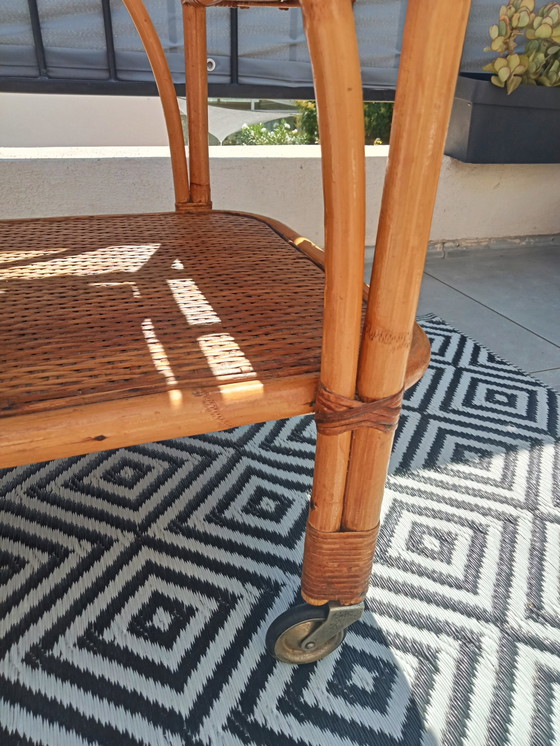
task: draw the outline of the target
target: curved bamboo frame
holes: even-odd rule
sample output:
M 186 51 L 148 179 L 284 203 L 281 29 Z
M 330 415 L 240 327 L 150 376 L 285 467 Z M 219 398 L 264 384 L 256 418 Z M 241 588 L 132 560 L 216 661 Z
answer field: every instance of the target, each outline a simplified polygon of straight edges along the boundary
M 448 121 L 471 0 L 432 0 L 426 16 L 427 0 L 409 0 L 402 51 L 392 136 L 365 327 L 361 333 L 365 224 L 365 164 L 361 74 L 351 0 L 300 0 L 313 69 L 321 132 L 326 246 L 325 253 L 275 221 L 261 218 L 316 262 L 325 266 L 326 278 L 321 383 L 337 396 L 373 401 L 392 396 L 421 376 L 429 358 L 427 340 L 414 323 Z M 182 392 L 179 403 L 164 394 L 122 400 L 116 413 L 113 402 L 66 409 L 64 418 L 53 412 L 5 420 L 2 434 L 16 463 L 27 463 L 30 428 L 42 459 L 54 458 L 212 430 L 313 411 L 317 373 L 277 381 L 233 384 L 225 407 L 219 387 L 201 392 Z M 331 568 L 330 579 L 323 580 L 321 563 L 304 563 L 303 585 L 314 590 L 302 594 L 312 605 L 333 601 L 353 604 L 366 593 L 356 578 L 368 578 L 393 434 L 370 428 L 318 437 L 314 480 L 306 554 L 316 551 Z M 162 47 L 142 0 L 124 0 L 150 60 L 162 102 L 169 137 L 177 211 L 210 210 L 205 22 L 206 5 L 292 7 L 296 0 L 184 0 L 188 113 L 190 133 L 190 182 L 176 93 Z M 360 559 L 355 560 L 343 547 L 360 545 Z M 83 439 L 85 430 L 103 435 Z

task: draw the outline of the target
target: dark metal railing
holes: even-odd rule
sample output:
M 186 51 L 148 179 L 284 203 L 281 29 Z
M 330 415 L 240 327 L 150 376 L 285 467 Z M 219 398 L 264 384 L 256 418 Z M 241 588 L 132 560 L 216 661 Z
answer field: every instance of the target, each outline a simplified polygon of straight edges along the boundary
M 0 91 L 9 92 L 86 94 L 147 95 L 157 95 L 157 87 L 153 81 L 129 81 L 120 79 L 118 73 L 111 12 L 110 0 L 100 0 L 102 8 L 108 75 L 105 79 L 85 79 L 52 77 L 49 73 L 37 0 L 27 0 L 38 72 L 36 77 L 24 77 L 0 75 Z M 239 82 L 239 31 L 238 8 L 231 8 L 229 14 L 230 36 L 230 83 L 209 83 L 209 96 L 213 98 L 267 98 L 290 99 L 314 99 L 314 91 L 312 85 L 295 87 L 280 85 L 256 84 L 244 84 Z M 374 90 L 364 89 L 364 99 L 369 100 L 393 100 L 394 90 Z M 178 95 L 185 95 L 185 83 L 176 85 Z
M 106 45 L 108 70 L 109 70 L 109 79 L 114 80 L 118 80 L 117 72 L 116 59 L 111 11 L 110 0 L 102 0 L 103 21 Z
M 39 75 L 39 78 L 48 77 L 46 58 L 40 21 L 39 13 L 36 0 L 28 0 L 29 13 L 32 30 L 36 58 Z
M 231 85 L 239 85 L 239 38 L 238 13 L 238 8 L 232 8 L 230 11 L 230 81 Z

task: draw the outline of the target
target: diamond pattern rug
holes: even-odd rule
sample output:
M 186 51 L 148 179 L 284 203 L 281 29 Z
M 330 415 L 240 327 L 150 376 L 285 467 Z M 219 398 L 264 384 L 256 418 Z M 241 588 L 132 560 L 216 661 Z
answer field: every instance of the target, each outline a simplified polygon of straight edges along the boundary
M 0 471 L 0 557 L 1 595 L 0 742 L 5 746 L 263 746 L 549 746 L 560 742 L 560 465 L 558 395 L 432 316 L 422 322 L 432 342 L 433 359 L 426 377 L 408 393 L 396 439 L 372 584 L 364 618 L 350 628 L 344 645 L 323 662 L 298 668 L 276 663 L 264 653 L 264 633 L 275 616 L 297 601 L 303 535 L 312 476 L 315 429 L 310 416 L 9 470 Z

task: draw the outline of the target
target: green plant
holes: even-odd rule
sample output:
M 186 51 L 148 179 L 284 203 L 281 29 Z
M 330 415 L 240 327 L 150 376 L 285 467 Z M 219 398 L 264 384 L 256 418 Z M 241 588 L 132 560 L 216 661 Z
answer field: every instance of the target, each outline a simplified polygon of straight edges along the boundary
M 364 121 L 366 133 L 366 144 L 381 144 L 389 142 L 393 111 L 393 102 L 364 102 Z M 299 111 L 296 121 L 298 130 L 301 134 L 303 142 L 315 144 L 319 142 L 319 134 L 316 101 L 296 101 Z
M 482 69 L 493 74 L 491 80 L 493 84 L 506 89 L 509 95 L 522 84 L 551 86 L 560 86 L 560 2 L 548 2 L 539 10 L 535 12 L 535 0 L 510 0 L 509 4 L 501 6 L 499 22 L 489 28 L 491 44 L 484 50 L 498 52 L 499 56 Z M 519 37 L 525 36 L 525 50 L 520 54 L 516 52 Z

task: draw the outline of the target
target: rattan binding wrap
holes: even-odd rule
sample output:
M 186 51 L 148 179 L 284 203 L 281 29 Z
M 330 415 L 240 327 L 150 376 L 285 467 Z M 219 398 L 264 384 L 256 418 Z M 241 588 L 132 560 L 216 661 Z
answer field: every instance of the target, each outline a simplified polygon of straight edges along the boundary
M 401 409 L 404 389 L 394 395 L 373 401 L 362 401 L 345 397 L 328 390 L 323 384 L 319 383 L 316 401 L 316 411 L 315 418 L 318 432 L 327 435 L 335 435 L 365 427 L 373 428 L 385 432 L 390 432 L 397 427 Z
M 264 222 L 251 217 L 215 212 L 204 214 L 161 214 L 8 221 L 0 224 L 0 414 L 5 416 L 139 396 L 176 388 L 193 388 L 318 373 L 320 364 L 324 273 Z
M 335 600 L 347 605 L 358 603 L 364 599 L 367 592 L 379 526 L 369 531 L 327 532 L 319 531 L 307 523 L 302 578 L 302 595 L 305 600 L 315 604 L 330 600 Z

